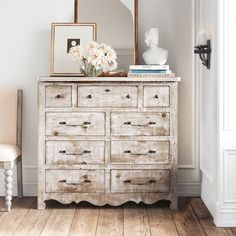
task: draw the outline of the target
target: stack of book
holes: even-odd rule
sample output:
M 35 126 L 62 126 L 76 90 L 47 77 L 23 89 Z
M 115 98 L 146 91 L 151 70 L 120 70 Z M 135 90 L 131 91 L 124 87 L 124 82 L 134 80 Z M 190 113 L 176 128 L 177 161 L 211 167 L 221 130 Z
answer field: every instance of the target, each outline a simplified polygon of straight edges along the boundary
M 175 76 L 175 74 L 170 70 L 169 65 L 130 65 L 129 74 L 128 72 L 128 77 L 135 78 L 139 77 L 148 78 L 159 78 L 157 77 L 166 78 L 174 78 Z

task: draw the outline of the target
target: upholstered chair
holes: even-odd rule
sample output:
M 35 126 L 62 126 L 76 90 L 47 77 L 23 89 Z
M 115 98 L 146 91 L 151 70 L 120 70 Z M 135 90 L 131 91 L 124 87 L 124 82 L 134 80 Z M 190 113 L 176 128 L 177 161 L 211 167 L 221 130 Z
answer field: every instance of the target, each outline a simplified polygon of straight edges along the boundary
M 8 89 L 0 89 L 0 168 L 4 168 L 5 180 L 5 199 L 6 207 L 7 211 L 10 211 L 12 202 L 12 183 L 13 169 L 16 164 L 17 167 L 17 177 L 18 197 L 21 198 L 23 197 L 22 171 L 22 158 L 21 154 L 22 140 L 22 102 L 23 94 L 22 90 Z

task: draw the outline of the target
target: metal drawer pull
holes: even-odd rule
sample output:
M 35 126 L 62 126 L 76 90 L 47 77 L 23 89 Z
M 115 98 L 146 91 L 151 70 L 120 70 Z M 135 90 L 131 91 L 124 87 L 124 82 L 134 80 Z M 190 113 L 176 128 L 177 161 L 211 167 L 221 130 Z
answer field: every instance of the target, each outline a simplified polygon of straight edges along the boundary
M 105 92 L 110 92 L 110 90 L 108 89 L 106 89 Z
M 163 118 L 166 118 L 167 115 L 164 113 L 162 115 Z
M 155 122 L 150 122 L 147 124 L 142 124 L 144 125 L 140 124 L 133 124 L 130 122 L 124 122 L 124 125 L 128 125 L 133 126 L 142 127 L 143 125 L 143 127 L 147 126 L 154 125 L 157 123 Z
M 157 99 L 159 99 L 159 96 L 157 95 L 153 96 Z
M 92 97 L 92 95 L 88 95 L 87 98 L 91 99 Z
M 66 180 L 62 180 L 58 181 L 58 182 L 63 184 L 76 186 L 77 185 L 83 185 L 85 183 L 91 183 L 91 180 L 85 179 L 87 180 L 85 180 L 82 182 L 69 182 Z
M 140 156 L 145 155 L 154 154 L 157 152 L 153 150 L 149 150 L 148 153 L 132 153 L 132 151 L 131 150 L 127 150 L 123 152 L 126 154 L 128 154 L 136 156 Z
M 137 178 L 135 179 L 130 180 L 125 180 L 124 182 L 125 184 L 138 185 L 146 185 L 156 183 L 156 180 L 154 179 L 141 178 Z
M 59 95 L 57 95 L 54 97 L 58 99 L 63 98 L 63 95 L 58 94 Z
M 70 127 L 80 127 L 87 128 L 88 125 L 91 125 L 91 122 L 86 122 L 88 121 L 84 122 L 84 123 L 80 125 L 72 124 L 68 124 L 65 122 L 59 122 L 59 125 L 64 125 Z
M 85 150 L 81 153 L 67 153 L 67 151 L 66 150 L 62 150 L 58 152 L 61 154 L 69 155 L 78 156 L 86 154 L 90 154 L 92 152 L 88 150 Z

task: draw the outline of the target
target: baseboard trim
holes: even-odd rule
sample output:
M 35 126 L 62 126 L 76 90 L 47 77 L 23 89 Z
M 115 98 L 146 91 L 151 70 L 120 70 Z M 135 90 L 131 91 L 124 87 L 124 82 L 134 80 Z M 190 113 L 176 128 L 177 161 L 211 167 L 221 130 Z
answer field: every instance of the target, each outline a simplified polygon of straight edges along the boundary
M 218 227 L 236 227 L 236 203 L 234 208 L 228 208 L 222 207 L 222 206 L 219 202 L 215 202 L 209 194 L 206 194 L 209 192 L 206 190 L 210 189 L 204 184 L 202 184 L 202 190 L 201 197 L 203 201 L 207 207 L 213 217 L 215 225 Z
M 24 184 L 24 196 L 37 196 L 37 166 L 35 165 L 25 165 L 24 164 L 23 169 L 24 177 L 23 175 Z M 200 182 L 188 181 L 179 181 L 177 185 L 177 192 L 178 196 L 185 197 L 191 197 L 200 196 L 201 194 L 201 184 Z M 0 196 L 4 196 L 5 194 L 4 178 L 3 171 L 0 176 Z M 16 178 L 14 174 L 13 179 L 13 196 L 17 196 L 17 191 Z M 15 175 L 15 170 L 14 173 Z
M 218 202 L 216 209 L 217 209 L 216 216 L 214 219 L 214 222 L 217 227 L 236 227 L 236 208 L 233 208 L 229 209 L 220 207 L 220 205 Z
M 179 197 L 197 197 L 201 196 L 201 184 L 200 182 L 196 182 L 187 181 L 183 182 L 179 182 L 177 186 L 177 193 Z
M 207 188 L 203 183 L 202 186 L 201 197 L 204 203 L 207 207 L 214 219 L 216 215 L 216 205 L 209 195 L 206 193 L 208 192 L 206 188 Z
M 183 197 L 193 197 L 200 196 L 201 194 L 201 188 L 200 183 L 190 182 L 181 182 L 183 183 L 178 183 L 177 190 L 178 196 Z M 37 196 L 37 183 L 35 182 L 25 182 L 24 185 L 24 196 Z M 4 196 L 5 192 L 4 192 L 5 190 L 4 183 L 0 183 L 0 196 Z M 15 182 L 13 184 L 13 196 L 17 196 L 17 186 Z

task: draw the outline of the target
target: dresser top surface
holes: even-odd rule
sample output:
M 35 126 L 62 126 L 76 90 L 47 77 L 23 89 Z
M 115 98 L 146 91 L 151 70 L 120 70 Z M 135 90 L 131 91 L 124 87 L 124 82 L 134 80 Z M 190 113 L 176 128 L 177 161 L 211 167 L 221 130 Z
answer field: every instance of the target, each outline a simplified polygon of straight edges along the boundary
M 181 80 L 181 78 L 180 77 L 170 78 L 138 78 L 120 77 L 38 77 L 37 80 L 39 82 L 180 82 Z

